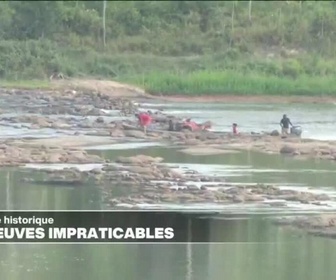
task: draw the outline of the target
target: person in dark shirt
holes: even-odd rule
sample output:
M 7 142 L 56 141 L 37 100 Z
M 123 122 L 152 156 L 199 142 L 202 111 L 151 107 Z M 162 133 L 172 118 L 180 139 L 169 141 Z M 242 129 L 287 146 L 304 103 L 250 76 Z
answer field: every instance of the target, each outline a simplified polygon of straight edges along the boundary
M 170 119 L 169 122 L 169 126 L 168 130 L 170 131 L 174 131 L 175 130 L 175 126 L 173 120 Z
M 282 134 L 287 134 L 288 136 L 289 132 L 289 125 L 293 126 L 290 120 L 287 116 L 288 115 L 284 114 L 283 117 L 280 122 L 280 125 L 282 129 Z
M 233 134 L 236 135 L 238 134 L 238 128 L 237 130 L 238 125 L 235 123 L 234 122 L 232 126 L 233 132 Z

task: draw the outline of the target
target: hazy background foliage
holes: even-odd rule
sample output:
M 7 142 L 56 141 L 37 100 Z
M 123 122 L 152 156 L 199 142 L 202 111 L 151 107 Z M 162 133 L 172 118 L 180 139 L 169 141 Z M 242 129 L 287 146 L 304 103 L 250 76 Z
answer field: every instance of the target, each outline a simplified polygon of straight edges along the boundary
M 103 44 L 103 1 L 1 1 L 0 6 L 0 79 L 46 79 L 54 72 L 61 72 L 68 77 L 97 77 L 127 81 L 140 85 L 155 93 L 272 93 L 292 93 L 309 94 L 322 93 L 333 94 L 336 85 L 332 80 L 336 72 L 336 63 L 334 59 L 336 51 L 336 3 L 332 1 L 164 1 L 108 1 L 106 12 L 106 45 Z

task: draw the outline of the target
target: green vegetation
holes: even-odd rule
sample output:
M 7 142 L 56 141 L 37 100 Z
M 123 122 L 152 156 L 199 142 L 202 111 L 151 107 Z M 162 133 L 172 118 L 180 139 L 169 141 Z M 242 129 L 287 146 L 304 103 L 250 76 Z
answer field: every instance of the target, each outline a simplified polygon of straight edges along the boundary
M 229 94 L 236 93 L 242 95 L 256 95 L 260 94 L 279 95 L 283 94 L 292 95 L 316 95 L 320 94 L 329 95 L 336 93 L 336 85 L 334 77 L 310 77 L 306 75 L 302 75 L 295 79 L 257 73 L 252 73 L 244 74 L 237 71 L 225 71 L 199 71 L 181 76 L 174 73 L 156 73 L 148 74 L 143 80 L 140 78 L 133 80 L 133 84 L 142 85 L 147 89 L 149 93 L 159 93 L 165 95 L 187 94 L 198 95 L 202 95 L 206 94 L 213 95 Z
M 103 1 L 0 1 L 0 85 L 24 84 L 30 87 L 46 87 L 48 82 L 15 82 L 25 80 L 46 80 L 54 73 L 60 72 L 69 77 L 92 77 L 117 80 L 131 83 L 143 87 L 153 94 L 296 94 L 306 95 L 323 94 L 329 95 L 336 94 L 336 82 L 333 81 L 336 74 L 336 32 L 336 2 L 332 1 L 217 1 L 108 1 L 104 12 Z

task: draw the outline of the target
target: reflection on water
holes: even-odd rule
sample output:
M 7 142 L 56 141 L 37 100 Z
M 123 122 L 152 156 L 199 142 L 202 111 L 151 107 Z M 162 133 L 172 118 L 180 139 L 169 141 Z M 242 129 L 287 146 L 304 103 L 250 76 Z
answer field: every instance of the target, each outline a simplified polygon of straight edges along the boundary
M 85 210 L 89 209 L 96 210 L 101 210 L 101 197 L 99 192 L 96 187 L 90 186 L 69 188 L 69 187 L 58 186 L 36 185 L 24 183 L 23 179 L 30 175 L 30 171 L 26 172 L 21 172 L 14 169 L 5 170 L 0 172 L 0 180 L 1 184 L 0 191 L 0 209 L 9 210 Z
M 94 279 L 157 280 L 180 280 L 185 279 L 202 280 L 206 279 L 213 280 L 232 279 L 243 280 L 247 279 L 264 280 L 314 280 L 318 279 L 333 280 L 336 272 L 334 261 L 336 254 L 336 242 L 333 240 L 314 238 L 307 236 L 299 236 L 282 229 L 254 219 L 252 220 L 227 221 L 224 229 L 213 227 L 212 234 L 223 234 L 230 243 L 212 244 L 140 245 L 142 244 L 127 245 L 1 245 L 0 256 L 0 269 L 2 279 L 10 280 L 23 279 L 27 280 L 44 279 L 56 280 L 78 279 L 89 280 Z M 248 240 L 260 239 L 265 237 L 274 241 L 270 243 L 258 242 L 249 243 Z M 247 242 L 233 242 L 247 238 Z
M 139 154 L 149 155 L 155 157 L 163 157 L 165 163 L 188 166 L 192 168 L 196 167 L 199 171 L 213 173 L 226 176 L 229 175 L 228 182 L 265 183 L 274 183 L 307 185 L 313 187 L 335 187 L 336 171 L 336 163 L 328 161 L 313 161 L 311 160 L 303 161 L 285 157 L 258 153 L 254 152 L 244 152 L 220 155 L 202 156 L 195 156 L 182 153 L 177 149 L 162 147 L 152 147 L 148 149 L 117 150 L 111 151 L 93 151 L 96 153 L 110 159 L 115 159 L 119 156 L 133 156 Z M 323 173 L 323 177 L 318 175 Z
M 253 215 L 238 220 L 234 214 L 231 219 L 211 222 L 209 226 L 209 236 L 222 236 L 227 243 L 218 244 L 126 245 L 0 245 L 0 265 L 1 279 L 16 280 L 48 279 L 53 280 L 81 279 L 88 280 L 95 279 L 180 280 L 184 279 L 201 280 L 220 280 L 224 279 L 243 280 L 249 279 L 254 280 L 298 280 L 335 279 L 336 269 L 334 262 L 336 255 L 336 244 L 334 240 L 325 239 L 308 236 L 272 225 L 269 219 L 260 215 Z M 192 156 L 181 153 L 176 150 L 159 147 L 153 147 L 149 149 L 102 151 L 94 151 L 112 159 L 120 155 L 127 156 L 141 153 L 165 158 L 165 162 L 180 164 L 203 164 L 229 166 L 239 169 L 239 176 L 228 177 L 229 182 L 270 182 L 296 185 L 303 188 L 312 187 L 317 189 L 323 186 L 335 189 L 335 163 L 320 161 L 297 161 L 292 159 L 254 153 L 243 153 L 212 156 Z M 73 188 L 57 186 L 38 185 L 23 183 L 22 179 L 26 177 L 25 168 L 20 171 L 9 169 L 0 172 L 0 209 L 100 209 L 104 207 L 99 189 L 92 186 L 77 187 Z M 318 171 L 322 171 L 324 176 L 319 176 Z

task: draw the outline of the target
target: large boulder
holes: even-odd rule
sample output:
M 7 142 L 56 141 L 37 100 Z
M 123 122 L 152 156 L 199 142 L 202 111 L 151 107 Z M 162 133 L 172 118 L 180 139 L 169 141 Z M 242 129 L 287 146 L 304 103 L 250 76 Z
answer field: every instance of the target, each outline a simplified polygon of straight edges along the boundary
M 297 150 L 293 147 L 288 145 L 284 145 L 280 150 L 280 153 L 283 154 L 294 154 L 296 151 Z
M 130 164 L 145 164 L 158 163 L 164 160 L 162 159 L 164 158 L 156 157 L 156 158 L 144 155 L 137 155 L 139 156 L 127 157 L 118 157 L 116 161 L 117 163 Z
M 102 117 L 98 117 L 96 120 L 97 123 L 104 123 L 104 118 Z
M 125 136 L 124 131 L 123 131 L 120 129 L 115 128 L 111 130 L 110 135 L 112 137 L 123 137 Z
M 39 126 L 40 127 L 50 127 L 50 123 L 44 118 L 43 117 L 39 117 L 33 120 L 33 124 L 35 124 Z
M 274 130 L 269 134 L 272 136 L 279 136 L 280 134 L 278 130 Z
M 63 157 L 60 153 L 52 153 L 54 154 L 50 154 L 45 157 L 46 158 L 45 162 L 48 163 L 58 163 L 62 161 Z
M 144 132 L 137 130 L 125 130 L 124 133 L 125 136 L 128 137 L 141 138 L 145 138 L 145 136 L 146 136 Z

